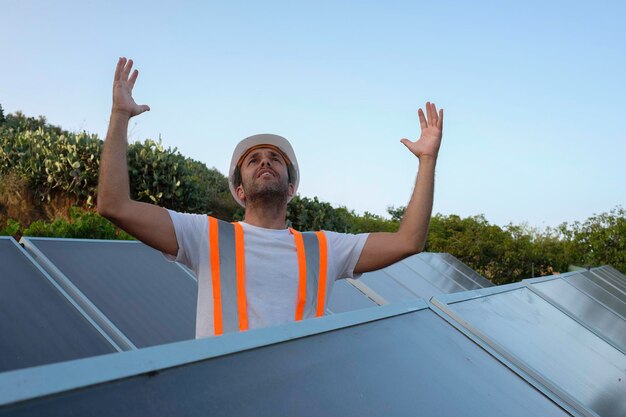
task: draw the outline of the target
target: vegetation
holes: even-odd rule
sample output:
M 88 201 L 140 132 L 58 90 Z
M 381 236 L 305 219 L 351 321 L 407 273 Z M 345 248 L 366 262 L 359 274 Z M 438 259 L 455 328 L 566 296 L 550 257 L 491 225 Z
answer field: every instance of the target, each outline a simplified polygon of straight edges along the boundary
M 85 132 L 72 133 L 47 123 L 45 117 L 31 118 L 19 112 L 6 115 L 0 105 L 0 235 L 114 239 L 127 239 L 131 237 L 94 212 L 97 192 L 97 179 L 102 142 L 97 136 Z M 622 271 L 626 271 L 626 211 L 619 206 L 607 213 L 595 215 L 585 221 L 539 230 L 523 225 L 510 224 L 504 227 L 490 224 L 483 215 L 462 218 L 456 215 L 433 215 L 427 243 L 427 251 L 450 253 L 495 283 L 513 282 L 524 278 L 566 271 L 570 265 L 591 266 L 610 264 Z M 243 211 L 230 195 L 227 178 L 215 169 L 180 154 L 176 149 L 164 148 L 161 141 L 147 140 L 129 145 L 128 162 L 132 198 L 161 205 L 179 211 L 210 214 L 228 221 L 243 219 Z M 315 198 L 296 196 L 288 206 L 288 221 L 292 227 L 301 230 L 328 230 L 355 233 L 397 230 L 406 207 L 388 207 L 389 218 L 369 213 L 360 215 L 344 207 L 336 207 Z

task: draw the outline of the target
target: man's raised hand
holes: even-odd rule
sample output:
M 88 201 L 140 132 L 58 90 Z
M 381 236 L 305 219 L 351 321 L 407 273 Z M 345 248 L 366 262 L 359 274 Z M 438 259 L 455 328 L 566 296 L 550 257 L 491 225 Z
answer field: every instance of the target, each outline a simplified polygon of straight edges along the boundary
M 413 142 L 405 138 L 401 139 L 401 142 L 414 154 L 419 158 L 429 158 L 436 159 L 437 157 L 442 138 L 443 120 L 443 108 L 438 113 L 434 103 L 426 102 L 426 117 L 421 107 L 418 111 L 421 129 L 421 136 L 417 141 Z
M 132 96 L 132 91 L 138 76 L 138 69 L 131 72 L 133 61 L 121 57 L 118 61 L 115 72 L 113 88 L 113 100 L 112 113 L 126 114 L 129 118 L 150 110 L 149 106 L 145 105 L 137 105 Z

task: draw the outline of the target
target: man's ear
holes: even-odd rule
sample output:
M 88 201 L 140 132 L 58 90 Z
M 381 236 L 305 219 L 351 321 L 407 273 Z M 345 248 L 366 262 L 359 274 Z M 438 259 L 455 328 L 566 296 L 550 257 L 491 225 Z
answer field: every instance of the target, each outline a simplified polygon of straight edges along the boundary
M 242 185 L 238 185 L 235 190 L 237 195 L 240 200 L 245 202 L 245 193 Z
M 294 194 L 295 187 L 293 183 L 289 183 L 288 188 L 288 195 L 290 199 Z

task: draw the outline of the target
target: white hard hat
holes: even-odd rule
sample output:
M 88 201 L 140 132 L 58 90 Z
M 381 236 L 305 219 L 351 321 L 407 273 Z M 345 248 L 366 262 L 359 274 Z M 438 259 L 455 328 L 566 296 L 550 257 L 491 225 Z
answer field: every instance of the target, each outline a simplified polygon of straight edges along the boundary
M 264 145 L 277 148 L 282 154 L 286 161 L 289 174 L 289 182 L 294 185 L 294 192 L 289 201 L 293 198 L 298 188 L 300 178 L 298 165 L 296 157 L 292 147 L 288 140 L 282 136 L 271 134 L 258 134 L 246 138 L 239 142 L 234 151 L 231 160 L 229 171 L 229 188 L 234 198 L 241 206 L 245 207 L 245 202 L 239 199 L 236 192 L 236 187 L 240 184 L 235 184 L 235 171 L 243 157 L 247 154 L 249 150 L 256 147 L 260 147 Z

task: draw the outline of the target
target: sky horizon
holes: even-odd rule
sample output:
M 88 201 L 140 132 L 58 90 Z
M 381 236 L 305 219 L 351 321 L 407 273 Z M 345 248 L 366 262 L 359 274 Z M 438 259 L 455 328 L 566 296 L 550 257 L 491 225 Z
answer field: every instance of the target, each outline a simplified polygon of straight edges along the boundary
M 540 228 L 578 221 L 625 205 L 626 105 L 626 30 L 622 24 L 626 9 L 620 2 L 601 2 L 592 6 L 568 2 L 509 4 L 482 2 L 469 4 L 453 2 L 425 3 L 323 2 L 312 5 L 272 2 L 266 4 L 186 2 L 175 5 L 112 2 L 83 4 L 23 1 L 4 4 L 0 24 L 7 62 L 0 69 L 0 103 L 8 114 L 19 110 L 30 116 L 44 115 L 50 123 L 71 131 L 89 131 L 104 139 L 111 105 L 111 86 L 116 61 L 121 55 L 133 58 L 140 73 L 134 92 L 137 103 L 151 106 L 151 111 L 130 120 L 129 140 L 162 139 L 164 144 L 225 174 L 236 142 L 256 133 L 275 133 L 287 137 L 294 146 L 302 171 L 299 195 L 385 216 L 387 207 L 407 204 L 417 172 L 417 159 L 399 142 L 403 136 L 415 140 L 420 133 L 416 110 L 430 100 L 445 109 L 444 135 L 438 162 L 434 213 L 468 216 L 483 214 L 489 222 L 503 226 L 511 222 Z

